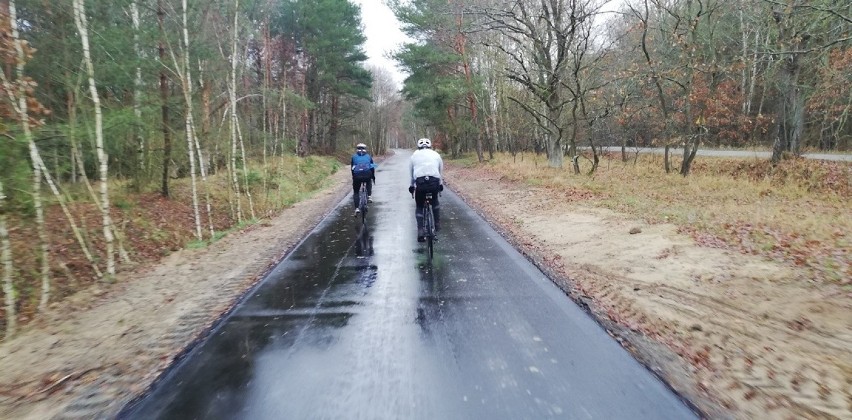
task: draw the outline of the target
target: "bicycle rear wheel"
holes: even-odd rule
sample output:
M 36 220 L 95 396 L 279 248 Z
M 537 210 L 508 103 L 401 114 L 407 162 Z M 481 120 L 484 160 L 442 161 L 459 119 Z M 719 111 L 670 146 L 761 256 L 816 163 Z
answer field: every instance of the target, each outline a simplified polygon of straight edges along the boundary
M 363 184 L 359 193 L 359 207 L 361 215 L 362 220 L 362 224 L 366 224 L 366 217 L 368 209 L 367 204 L 367 194 Z
M 434 255 L 434 239 L 435 235 L 434 224 L 434 215 L 431 203 L 427 207 L 424 215 L 424 228 L 426 235 L 428 260 L 431 261 Z

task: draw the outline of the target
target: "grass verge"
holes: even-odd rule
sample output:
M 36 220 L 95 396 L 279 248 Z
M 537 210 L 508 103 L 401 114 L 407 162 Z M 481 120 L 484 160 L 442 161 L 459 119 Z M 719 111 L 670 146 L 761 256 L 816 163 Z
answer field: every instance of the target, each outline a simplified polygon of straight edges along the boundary
M 110 184 L 111 216 L 118 229 L 119 237 L 133 264 L 124 264 L 115 256 L 119 268 L 152 262 L 182 248 L 203 248 L 234 231 L 241 230 L 275 216 L 281 210 L 307 198 L 327 185 L 329 178 L 341 168 L 341 163 L 332 157 L 306 157 L 286 156 L 270 160 L 266 166 L 253 162 L 246 173 L 237 173 L 241 195 L 237 201 L 232 180 L 224 170 L 209 176 L 207 184 L 197 178 L 197 195 L 203 235 L 201 239 L 196 238 L 195 220 L 189 179 L 172 179 L 169 198 L 161 197 L 154 184 L 140 192 L 133 191 L 128 181 L 116 180 Z M 90 263 L 85 257 L 65 217 L 58 204 L 48 201 L 45 210 L 45 221 L 50 247 L 49 259 L 52 293 L 50 302 L 55 303 L 99 281 Z M 20 324 L 25 324 L 35 315 L 41 290 L 39 266 L 40 256 L 33 216 L 28 214 L 9 214 L 9 220 L 13 259 L 13 280 L 18 293 L 16 303 Z M 69 207 L 84 239 L 101 271 L 105 271 L 105 250 L 100 212 L 82 185 L 64 185 L 68 197 L 73 199 Z M 5 326 L 5 308 L 0 306 L 0 332 Z M 210 198 L 211 215 L 206 212 L 208 193 Z M 6 298 L 0 290 L 0 299 Z M 238 207 L 242 216 L 236 215 Z M 215 233 L 210 234 L 211 224 Z
M 634 161 L 622 162 L 618 154 L 605 154 L 596 173 L 589 175 L 574 175 L 570 164 L 561 169 L 549 168 L 545 157 L 538 155 L 522 154 L 517 156 L 497 155 L 493 160 L 480 164 L 471 156 L 454 161 L 460 165 L 492 172 L 504 179 L 550 190 L 570 203 L 606 208 L 640 218 L 649 223 L 673 223 L 704 246 L 728 248 L 777 260 L 809 269 L 814 281 L 829 281 L 852 287 L 852 237 L 852 210 L 850 206 L 852 167 L 849 163 L 816 161 L 803 159 L 785 161 L 774 167 L 766 160 L 699 157 L 688 177 L 664 173 L 661 155 L 641 155 Z

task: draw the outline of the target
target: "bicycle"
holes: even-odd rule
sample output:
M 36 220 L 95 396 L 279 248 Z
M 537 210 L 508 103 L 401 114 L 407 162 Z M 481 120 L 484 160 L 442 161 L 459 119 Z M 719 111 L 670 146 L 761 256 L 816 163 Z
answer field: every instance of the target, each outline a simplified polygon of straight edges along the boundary
M 433 195 L 434 193 L 430 192 L 424 194 L 423 217 L 423 224 L 424 238 L 427 244 L 427 251 L 428 259 L 430 263 L 434 255 L 434 244 L 436 231 L 434 217 L 434 212 L 432 204 Z M 416 197 L 415 196 L 414 192 L 412 192 L 412 198 Z
M 358 213 L 360 213 L 362 220 L 362 224 L 366 224 L 366 217 L 368 209 L 368 197 L 366 189 L 366 183 L 371 181 L 362 181 L 360 185 L 359 194 L 359 198 L 358 211 L 356 214 L 356 218 Z
M 434 214 L 431 200 L 432 202 L 433 193 L 426 193 L 424 196 L 425 199 L 424 204 L 424 220 L 423 224 L 425 237 L 427 244 L 427 253 L 429 262 L 433 259 L 434 251 L 435 229 Z

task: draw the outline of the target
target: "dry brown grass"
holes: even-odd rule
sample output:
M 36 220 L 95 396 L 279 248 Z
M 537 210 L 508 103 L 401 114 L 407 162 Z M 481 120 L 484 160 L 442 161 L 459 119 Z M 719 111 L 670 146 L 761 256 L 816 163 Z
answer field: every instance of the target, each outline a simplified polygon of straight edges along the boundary
M 815 280 L 852 284 L 852 237 L 852 209 L 850 205 L 852 165 L 844 163 L 797 160 L 785 162 L 774 168 L 766 160 L 699 157 L 689 177 L 664 173 L 661 156 L 642 155 L 634 162 L 623 163 L 618 155 L 605 155 L 595 175 L 574 175 L 568 160 L 564 169 L 550 169 L 544 156 L 520 155 L 514 159 L 508 155 L 500 155 L 491 161 L 478 166 L 464 159 L 460 163 L 497 173 L 507 179 L 553 189 L 568 202 L 604 207 L 641 218 L 651 223 L 671 222 L 703 244 L 710 246 L 731 248 L 809 268 Z M 581 163 L 588 169 L 588 159 Z
M 113 180 L 109 186 L 113 221 L 119 225 L 124 244 L 134 263 L 141 264 L 152 262 L 181 248 L 205 246 L 232 230 L 244 227 L 237 222 L 231 203 L 231 180 L 224 169 L 208 178 L 208 187 L 212 204 L 213 222 L 217 235 L 215 239 L 209 238 L 204 185 L 198 178 L 199 209 L 205 237 L 203 242 L 195 240 L 190 181 L 186 178 L 171 180 L 169 200 L 161 197 L 154 182 L 141 194 L 130 190 L 126 180 Z M 321 187 L 342 166 L 337 160 L 327 157 L 300 158 L 288 156 L 283 159 L 277 158 L 267 165 L 265 190 L 263 181 L 264 169 L 258 162 L 249 167 L 248 178 L 257 220 L 277 215 L 284 208 L 307 198 Z M 50 302 L 57 302 L 97 282 L 98 278 L 83 254 L 64 215 L 57 204 L 47 200 L 45 208 L 46 228 L 50 243 L 50 263 L 53 292 Z M 18 294 L 17 306 L 20 324 L 26 324 L 36 313 L 40 293 L 39 256 L 36 229 L 31 216 L 12 214 L 9 219 L 14 271 L 13 278 Z M 80 186 L 66 186 L 78 200 L 70 204 L 71 211 L 100 268 L 104 269 L 105 244 L 102 239 L 101 214 Z M 252 224 L 247 196 L 241 195 L 241 202 L 244 224 Z M 0 331 L 5 325 L 5 308 L 0 307 Z M 240 188 L 244 190 L 245 180 L 240 172 Z

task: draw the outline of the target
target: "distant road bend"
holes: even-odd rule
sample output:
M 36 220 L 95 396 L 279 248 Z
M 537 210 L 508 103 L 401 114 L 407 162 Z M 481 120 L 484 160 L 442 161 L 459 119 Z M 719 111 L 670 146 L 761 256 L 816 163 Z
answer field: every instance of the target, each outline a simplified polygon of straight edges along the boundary
M 696 156 L 728 157 L 741 158 L 747 158 L 749 157 L 771 159 L 771 152 L 765 151 L 727 150 L 719 150 L 699 149 Z M 834 154 L 808 153 L 801 156 L 810 159 L 831 161 L 852 162 L 852 154 Z M 627 147 L 626 150 L 632 153 L 647 153 L 664 154 L 664 148 Z M 610 152 L 621 152 L 621 146 L 604 146 L 603 149 Z M 683 154 L 683 149 L 677 149 L 673 148 L 669 150 L 671 154 Z

